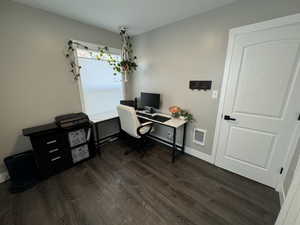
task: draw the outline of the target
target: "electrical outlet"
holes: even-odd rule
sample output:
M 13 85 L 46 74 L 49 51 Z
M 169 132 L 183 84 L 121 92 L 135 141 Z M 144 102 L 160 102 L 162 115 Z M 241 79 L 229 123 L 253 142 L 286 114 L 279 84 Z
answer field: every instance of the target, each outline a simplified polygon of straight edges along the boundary
M 218 90 L 213 90 L 212 93 L 212 97 L 213 99 L 217 99 L 218 97 Z

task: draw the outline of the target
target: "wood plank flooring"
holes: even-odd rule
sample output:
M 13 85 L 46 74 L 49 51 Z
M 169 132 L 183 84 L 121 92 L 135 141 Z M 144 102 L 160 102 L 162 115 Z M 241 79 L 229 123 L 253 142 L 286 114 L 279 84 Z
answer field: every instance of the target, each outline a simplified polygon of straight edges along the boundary
M 221 169 L 193 157 L 186 155 L 179 158 L 174 164 L 170 163 L 170 153 L 165 146 L 157 144 L 149 150 L 142 160 L 136 152 L 126 156 L 122 155 L 128 146 L 120 142 L 104 145 L 102 157 L 98 156 L 91 160 L 83 163 L 76 167 L 54 176 L 21 194 L 9 194 L 7 190 L 8 183 L 0 184 L 0 225 L 7 225 L 273 225 L 279 210 L 279 200 L 276 192 L 272 189 Z

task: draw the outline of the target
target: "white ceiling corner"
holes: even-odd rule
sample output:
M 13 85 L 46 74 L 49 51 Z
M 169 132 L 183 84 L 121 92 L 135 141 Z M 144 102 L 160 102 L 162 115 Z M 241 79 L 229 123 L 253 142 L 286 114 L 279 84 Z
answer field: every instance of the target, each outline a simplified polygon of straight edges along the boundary
M 109 30 L 114 32 L 118 32 L 120 26 L 124 25 L 128 27 L 130 35 L 137 35 L 165 25 L 175 22 L 194 15 L 200 14 L 219 7 L 235 2 L 237 0 L 115 0 L 111 1 L 103 0 L 86 0 L 82 1 L 78 0 L 12 0 L 32 7 L 37 8 L 81 22 Z

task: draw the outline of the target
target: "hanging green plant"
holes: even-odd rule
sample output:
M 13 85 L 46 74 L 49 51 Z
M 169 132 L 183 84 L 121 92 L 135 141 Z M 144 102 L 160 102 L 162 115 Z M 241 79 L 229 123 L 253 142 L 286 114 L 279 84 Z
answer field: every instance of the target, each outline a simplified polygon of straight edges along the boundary
M 125 81 L 127 81 L 127 74 L 134 72 L 138 66 L 136 62 L 137 58 L 136 56 L 133 56 L 132 44 L 130 42 L 130 38 L 127 33 L 127 29 L 122 27 L 120 33 L 122 40 L 122 47 L 121 60 L 117 60 L 116 58 L 112 56 L 108 47 L 106 46 L 102 47 L 98 47 L 96 58 L 97 60 L 101 60 L 106 61 L 112 66 L 114 71 L 113 75 L 117 75 L 118 73 L 122 73 L 125 77 Z M 81 67 L 76 64 L 75 60 L 75 56 L 74 52 L 75 50 L 74 46 L 76 46 L 87 50 L 94 51 L 94 49 L 90 49 L 89 47 L 82 44 L 83 43 L 76 42 L 69 40 L 66 53 L 66 57 L 70 59 L 70 64 L 72 68 L 71 71 L 74 75 L 74 79 L 77 80 L 80 75 L 80 71 Z

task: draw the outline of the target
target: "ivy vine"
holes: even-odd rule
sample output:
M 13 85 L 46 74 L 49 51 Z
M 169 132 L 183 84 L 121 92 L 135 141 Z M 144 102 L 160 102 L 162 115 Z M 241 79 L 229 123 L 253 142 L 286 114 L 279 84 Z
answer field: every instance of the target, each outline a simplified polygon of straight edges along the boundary
M 130 73 L 135 72 L 138 66 L 136 62 L 137 58 L 136 56 L 133 56 L 132 44 L 130 42 L 130 37 L 127 35 L 126 30 L 122 29 L 120 33 L 122 40 L 123 44 L 122 49 L 122 57 L 121 61 L 116 60 L 111 54 L 109 48 L 106 46 L 102 47 L 98 47 L 98 54 L 96 55 L 96 59 L 98 60 L 102 60 L 106 61 L 112 66 L 114 71 L 113 75 L 117 75 L 119 73 Z M 77 65 L 75 60 L 75 56 L 74 52 L 75 50 L 74 46 L 82 48 L 86 50 L 96 51 L 93 49 L 89 49 L 89 47 L 81 43 L 70 40 L 67 45 L 67 50 L 65 56 L 70 59 L 71 71 L 69 71 L 73 73 L 75 81 L 79 79 L 81 66 Z

